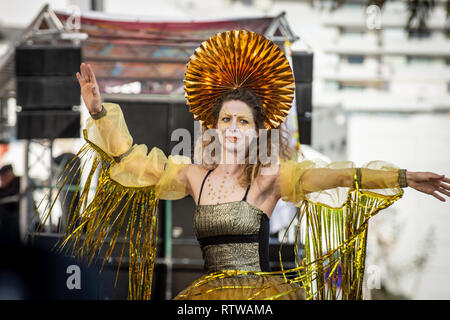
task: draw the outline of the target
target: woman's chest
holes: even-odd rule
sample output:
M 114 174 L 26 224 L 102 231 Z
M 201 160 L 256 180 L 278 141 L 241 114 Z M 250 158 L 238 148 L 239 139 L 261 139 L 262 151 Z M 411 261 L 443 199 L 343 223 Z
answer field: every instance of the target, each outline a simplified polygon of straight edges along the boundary
M 258 209 L 244 201 L 234 201 L 236 202 L 223 203 L 215 205 L 198 205 L 194 215 L 194 226 L 196 235 L 198 239 L 217 236 L 228 235 L 240 235 L 255 234 L 259 232 L 261 220 L 263 213 Z

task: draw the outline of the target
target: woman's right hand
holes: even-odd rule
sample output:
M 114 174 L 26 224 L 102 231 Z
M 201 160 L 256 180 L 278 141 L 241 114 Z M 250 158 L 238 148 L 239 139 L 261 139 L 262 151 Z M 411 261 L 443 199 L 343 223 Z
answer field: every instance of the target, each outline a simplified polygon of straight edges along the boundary
M 102 110 L 101 99 L 99 88 L 96 78 L 91 66 L 88 64 L 82 63 L 80 67 L 81 74 L 77 71 L 76 76 L 81 88 L 81 93 L 85 104 L 90 114 L 94 114 L 99 112 Z

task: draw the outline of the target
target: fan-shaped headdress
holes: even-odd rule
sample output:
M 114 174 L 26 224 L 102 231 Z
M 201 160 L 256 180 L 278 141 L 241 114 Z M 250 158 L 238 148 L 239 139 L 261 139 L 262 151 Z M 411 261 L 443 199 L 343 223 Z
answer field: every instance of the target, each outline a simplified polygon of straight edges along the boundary
M 265 124 L 266 129 L 277 128 L 285 119 L 292 104 L 294 93 L 294 78 L 289 62 L 278 46 L 271 41 L 258 34 L 243 30 L 233 30 L 218 34 L 203 42 L 195 51 L 188 64 L 185 79 L 185 96 L 191 111 L 194 115 L 194 119 L 202 121 L 208 127 L 212 127 L 214 120 L 212 113 L 212 106 L 219 97 L 240 87 L 250 90 L 261 100 L 266 119 Z

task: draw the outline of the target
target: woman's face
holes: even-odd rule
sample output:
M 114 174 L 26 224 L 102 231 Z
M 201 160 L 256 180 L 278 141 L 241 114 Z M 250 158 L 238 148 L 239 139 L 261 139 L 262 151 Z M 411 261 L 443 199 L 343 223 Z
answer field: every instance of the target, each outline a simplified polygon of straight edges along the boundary
M 224 151 L 229 152 L 243 152 L 245 155 L 250 143 L 256 135 L 256 125 L 251 108 L 244 102 L 237 100 L 233 100 L 224 102 L 219 114 L 217 126 L 220 142 Z

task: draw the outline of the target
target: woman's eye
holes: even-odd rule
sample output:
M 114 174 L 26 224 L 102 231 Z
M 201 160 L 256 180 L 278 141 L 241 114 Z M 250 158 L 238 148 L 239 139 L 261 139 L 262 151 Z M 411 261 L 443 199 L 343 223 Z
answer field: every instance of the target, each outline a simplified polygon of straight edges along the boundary
M 231 121 L 230 120 L 230 118 L 229 117 L 226 117 L 222 118 L 222 121 L 227 122 Z
M 247 124 L 250 122 L 246 121 L 248 120 L 242 119 L 239 121 L 243 124 Z

